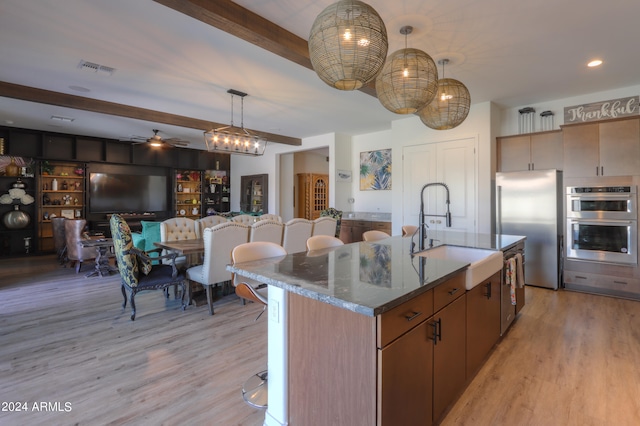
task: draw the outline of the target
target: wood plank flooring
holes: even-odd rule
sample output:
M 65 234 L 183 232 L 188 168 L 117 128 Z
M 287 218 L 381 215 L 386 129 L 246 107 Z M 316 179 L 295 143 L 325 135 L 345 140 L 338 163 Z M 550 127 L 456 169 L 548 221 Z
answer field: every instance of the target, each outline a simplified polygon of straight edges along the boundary
M 206 306 L 190 307 L 183 312 L 178 301 L 164 299 L 160 291 L 139 294 L 136 322 L 129 321 L 129 309 L 122 311 L 118 276 L 83 278 L 89 264 L 77 276 L 71 268 L 60 268 L 52 256 L 0 260 L 0 402 L 28 402 L 28 412 L 0 412 L 0 425 L 138 425 L 262 425 L 264 412 L 243 403 L 240 388 L 248 376 L 266 367 L 266 317 L 254 321 L 261 308 L 253 304 L 241 305 L 235 296 L 226 296 L 215 303 L 216 315 L 209 316 Z M 594 295 L 527 287 L 527 306 L 441 424 L 448 425 L 636 425 L 640 418 L 640 303 Z M 33 403 L 59 403 L 60 411 L 33 411 Z M 72 409 L 64 411 L 67 401 Z

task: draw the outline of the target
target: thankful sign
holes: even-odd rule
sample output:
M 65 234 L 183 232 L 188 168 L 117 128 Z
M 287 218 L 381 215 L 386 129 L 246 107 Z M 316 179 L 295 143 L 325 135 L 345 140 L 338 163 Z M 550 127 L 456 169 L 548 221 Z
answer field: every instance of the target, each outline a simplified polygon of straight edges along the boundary
M 567 124 L 573 123 L 595 121 L 636 115 L 640 115 L 640 96 L 628 97 L 605 101 L 569 107 L 564 107 L 564 123 Z

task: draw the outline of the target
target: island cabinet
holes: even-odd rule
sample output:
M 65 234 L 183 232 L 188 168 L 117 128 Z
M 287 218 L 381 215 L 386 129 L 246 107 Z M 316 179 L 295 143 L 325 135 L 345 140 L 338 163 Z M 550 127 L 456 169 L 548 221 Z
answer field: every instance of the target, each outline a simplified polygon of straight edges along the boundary
M 376 425 L 429 425 L 438 421 L 463 388 L 466 381 L 465 365 L 466 303 L 463 273 L 458 273 L 435 288 L 426 291 L 394 308 L 375 317 L 371 317 L 291 293 L 288 294 L 288 358 L 289 362 L 288 393 L 289 425 L 323 424 Z
M 341 229 L 339 238 L 346 244 L 350 243 L 363 241 L 363 233 L 371 230 L 378 230 L 391 235 L 391 222 L 363 220 L 348 220 L 343 219 L 341 222 Z
M 584 124 L 563 126 L 564 164 L 564 177 L 575 177 L 620 176 L 636 175 L 640 169 L 640 119 L 634 118 Z
M 471 378 L 481 366 L 500 337 L 500 295 L 501 273 L 500 271 L 467 292 L 466 328 L 467 332 L 466 339 L 466 372 L 467 380 Z
M 501 137 L 497 138 L 498 166 L 498 171 L 504 172 L 552 169 L 562 170 L 563 166 L 563 139 L 562 132 L 558 131 L 543 132 L 513 136 Z
M 442 416 L 464 387 L 466 380 L 465 355 L 466 323 L 465 319 L 466 309 L 465 274 L 459 274 L 434 289 L 434 308 L 435 312 L 432 321 L 434 331 L 433 390 L 433 421 L 437 422 Z

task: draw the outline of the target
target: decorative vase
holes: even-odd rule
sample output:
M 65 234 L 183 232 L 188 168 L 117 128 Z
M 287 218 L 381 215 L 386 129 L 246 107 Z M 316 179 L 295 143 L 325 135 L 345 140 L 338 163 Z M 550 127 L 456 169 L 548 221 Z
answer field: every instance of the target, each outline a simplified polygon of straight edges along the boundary
M 5 168 L 5 174 L 8 176 L 19 176 L 19 166 L 15 164 L 15 160 L 12 156 L 10 164 L 8 164 Z
M 31 219 L 29 215 L 25 212 L 20 210 L 18 205 L 16 204 L 13 211 L 6 212 L 3 218 L 3 222 L 5 226 L 9 229 L 21 229 L 27 227 L 29 224 Z

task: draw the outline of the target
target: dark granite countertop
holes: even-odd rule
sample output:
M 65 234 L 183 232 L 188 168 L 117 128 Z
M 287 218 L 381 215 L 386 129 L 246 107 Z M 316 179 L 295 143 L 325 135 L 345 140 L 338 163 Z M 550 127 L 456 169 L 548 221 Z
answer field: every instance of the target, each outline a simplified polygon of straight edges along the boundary
M 376 316 L 440 284 L 465 268 L 469 264 L 461 262 L 428 258 L 410 255 L 411 239 L 397 236 L 373 243 L 362 242 L 349 244 L 333 249 L 310 252 L 303 252 L 266 260 L 229 265 L 228 270 L 312 299 L 370 316 Z M 522 236 L 491 235 L 444 232 L 429 234 L 429 238 L 438 239 L 437 245 L 445 244 L 497 250 L 503 250 L 523 240 Z

